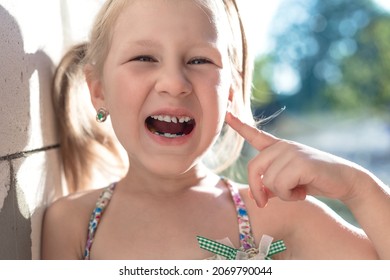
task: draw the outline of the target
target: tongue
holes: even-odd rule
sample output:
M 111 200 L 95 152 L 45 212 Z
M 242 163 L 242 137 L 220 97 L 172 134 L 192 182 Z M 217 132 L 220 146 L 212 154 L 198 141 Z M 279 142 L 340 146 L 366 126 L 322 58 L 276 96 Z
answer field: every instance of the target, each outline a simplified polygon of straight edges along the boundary
M 178 135 L 185 134 L 185 130 L 186 124 L 182 123 L 174 123 L 172 122 L 170 123 L 153 119 L 151 122 L 152 127 L 158 132 L 161 133 L 167 133 L 174 134 Z

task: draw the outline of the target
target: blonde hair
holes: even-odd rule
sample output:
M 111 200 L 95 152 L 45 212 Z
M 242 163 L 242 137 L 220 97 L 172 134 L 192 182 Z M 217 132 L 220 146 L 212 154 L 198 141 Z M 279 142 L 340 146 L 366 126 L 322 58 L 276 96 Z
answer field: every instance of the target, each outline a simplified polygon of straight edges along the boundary
M 58 120 L 64 173 L 69 192 L 73 192 L 90 187 L 91 178 L 95 170 L 110 171 L 116 168 L 124 170 L 125 164 L 118 148 L 117 138 L 95 122 L 94 113 L 85 109 L 86 104 L 78 92 L 74 92 L 74 85 L 83 80 L 82 76 L 85 65 L 91 65 L 93 70 L 84 74 L 100 78 L 105 60 L 111 44 L 112 29 L 120 13 L 131 0 L 107 0 L 103 5 L 97 16 L 90 34 L 89 42 L 79 44 L 71 48 L 64 56 L 60 62 L 55 73 L 53 85 L 54 105 Z M 251 116 L 249 103 L 251 90 L 252 65 L 249 58 L 245 33 L 237 5 L 235 0 L 223 0 L 224 7 L 231 30 L 232 38 L 228 47 L 229 56 L 233 70 L 232 74 L 235 96 L 233 100 L 233 109 L 240 115 L 246 114 Z M 216 172 L 221 172 L 231 165 L 239 156 L 244 141 L 231 128 L 225 125 L 219 138 L 206 158 L 205 163 Z M 213 12 L 218 3 L 213 0 L 197 0 L 199 4 Z M 107 163 L 107 154 L 113 159 Z M 113 166 L 111 162 L 118 162 Z
M 253 122 L 252 112 L 250 106 L 250 100 L 252 84 L 253 60 L 250 53 L 244 26 L 236 0 L 223 0 L 224 7 L 227 17 L 228 23 L 230 27 L 231 37 L 228 46 L 228 54 L 232 67 L 233 89 L 234 94 L 232 106 L 232 110 L 244 120 L 249 123 Z M 203 162 L 216 173 L 221 173 L 233 165 L 241 155 L 241 151 L 245 140 L 229 126 L 225 124 L 219 138 L 207 154 Z M 231 171 L 229 175 L 237 177 L 236 173 Z
M 111 29 L 127 0 L 110 0 L 105 2 L 97 16 L 90 35 L 90 41 L 73 46 L 62 58 L 55 72 L 53 82 L 54 107 L 59 125 L 60 150 L 67 189 L 69 193 L 90 188 L 94 172 L 107 173 L 111 172 L 118 173 L 117 177 L 122 176 L 127 165 L 120 153 L 120 149 L 117 139 L 107 128 L 96 122 L 94 113 L 85 109 L 91 107 L 90 101 L 85 97 L 80 89 L 75 87 L 83 80 L 84 65 L 90 64 L 100 72 L 90 74 L 100 75 L 110 46 L 111 38 Z

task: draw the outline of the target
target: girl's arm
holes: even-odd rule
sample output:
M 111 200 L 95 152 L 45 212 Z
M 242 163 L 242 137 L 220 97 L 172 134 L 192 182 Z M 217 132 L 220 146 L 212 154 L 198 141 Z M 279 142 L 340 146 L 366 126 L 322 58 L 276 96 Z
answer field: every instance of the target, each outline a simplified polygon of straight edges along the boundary
M 355 192 L 353 196 L 343 201 L 349 208 L 375 247 L 376 251 L 381 259 L 390 259 L 390 200 L 389 187 L 367 171 L 362 169 L 361 168 L 356 176 L 355 186 L 354 188 Z
M 41 246 L 41 258 L 59 260 L 59 259 L 72 260 L 83 259 L 84 249 L 87 237 L 87 232 L 90 215 L 94 206 L 94 203 L 97 199 L 98 192 L 90 192 L 92 195 L 75 194 L 68 196 L 59 199 L 49 206 L 45 212 L 43 223 Z
M 65 259 L 70 260 L 81 259 L 74 245 L 78 239 L 78 232 L 75 226 L 75 220 L 78 216 L 77 213 L 73 213 L 73 208 L 68 201 L 67 202 L 64 197 L 47 208 L 44 215 L 41 245 L 41 258 L 44 259 L 61 260 Z
M 290 235 L 292 240 L 297 240 L 304 236 L 308 237 L 306 243 L 311 244 L 310 240 L 319 239 L 311 245 L 317 250 L 326 249 L 326 242 L 340 246 L 340 250 L 345 249 L 350 258 L 373 258 L 390 259 L 390 217 L 390 200 L 389 189 L 378 179 L 360 166 L 340 158 L 294 142 L 279 139 L 242 122 L 229 112 L 224 120 L 260 152 L 248 165 L 248 179 L 252 197 L 259 207 L 264 207 L 270 198 L 276 196 L 285 201 L 295 201 L 304 200 L 307 194 L 327 197 L 340 200 L 348 206 L 363 229 L 368 238 L 324 212 L 323 207 L 319 207 L 312 203 L 306 202 L 295 204 L 300 206 L 291 209 L 291 219 L 288 224 L 294 224 L 294 232 Z M 305 246 L 305 240 L 302 240 L 299 249 L 295 243 L 290 244 L 296 253 L 300 254 Z M 328 258 L 329 254 L 323 253 L 324 258 Z M 342 258 L 339 254 L 334 253 L 334 256 Z M 332 236 L 333 242 L 326 236 Z M 310 247 L 305 249 L 311 251 Z

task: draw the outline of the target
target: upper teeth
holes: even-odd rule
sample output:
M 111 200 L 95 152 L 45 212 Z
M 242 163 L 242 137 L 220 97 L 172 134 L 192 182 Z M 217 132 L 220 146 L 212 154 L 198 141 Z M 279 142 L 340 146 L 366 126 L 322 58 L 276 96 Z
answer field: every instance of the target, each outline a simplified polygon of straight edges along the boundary
M 181 117 L 172 116 L 164 115 L 154 115 L 150 117 L 156 120 L 162 121 L 170 123 L 170 122 L 177 123 L 179 122 L 180 123 L 188 122 L 193 119 L 187 116 Z

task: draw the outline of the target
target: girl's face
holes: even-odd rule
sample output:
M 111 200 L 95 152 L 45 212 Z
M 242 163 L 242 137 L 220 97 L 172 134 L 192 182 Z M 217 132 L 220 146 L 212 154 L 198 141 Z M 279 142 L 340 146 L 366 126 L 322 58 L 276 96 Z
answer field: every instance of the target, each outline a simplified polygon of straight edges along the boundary
M 122 11 L 113 29 L 112 43 L 104 65 L 102 78 L 92 92 L 95 105 L 109 109 L 114 130 L 119 140 L 129 155 L 130 168 L 142 168 L 152 172 L 166 176 L 181 174 L 193 167 L 218 137 L 225 117 L 231 82 L 231 72 L 227 52 L 227 40 L 214 23 L 215 16 L 201 7 L 197 1 L 189 0 L 134 0 Z

